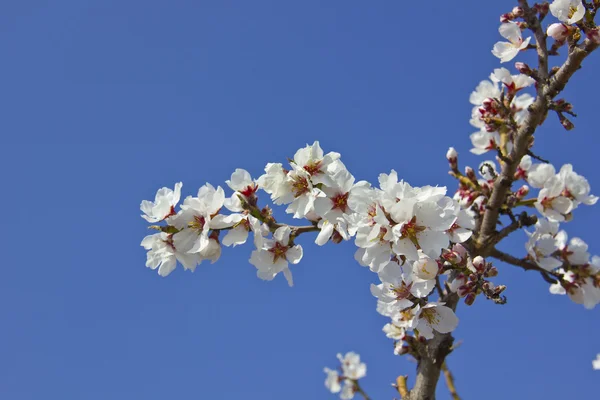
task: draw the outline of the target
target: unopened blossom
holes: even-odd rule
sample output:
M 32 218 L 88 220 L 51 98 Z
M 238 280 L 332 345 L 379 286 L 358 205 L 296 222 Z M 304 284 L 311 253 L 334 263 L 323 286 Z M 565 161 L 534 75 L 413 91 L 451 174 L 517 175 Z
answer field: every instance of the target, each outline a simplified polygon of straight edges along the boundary
M 523 40 L 521 30 L 518 24 L 514 22 L 508 22 L 500 25 L 499 32 L 509 42 L 498 42 L 493 46 L 492 54 L 499 58 L 501 62 L 506 62 L 512 60 L 522 50 L 528 47 L 531 37 Z
M 200 261 L 198 254 L 191 254 L 186 251 L 189 249 L 177 249 L 174 244 L 172 236 L 164 232 L 146 236 L 141 242 L 141 246 L 148 250 L 147 256 L 146 267 L 153 269 L 158 269 L 158 274 L 165 277 L 171 273 L 176 268 L 177 260 L 183 265 L 185 269 L 194 270 Z
M 349 352 L 344 355 L 338 352 L 337 357 L 341 364 L 342 372 L 343 376 L 348 379 L 357 380 L 362 378 L 366 376 L 367 369 L 366 364 L 360 361 L 360 355 L 354 352 Z
M 505 68 L 498 68 L 494 70 L 493 74 L 498 81 L 503 83 L 507 88 L 510 93 L 515 93 L 522 89 L 532 85 L 535 83 L 535 80 L 529 76 L 522 74 L 515 75 L 511 75 L 510 71 Z
M 340 380 L 344 379 L 340 377 L 338 371 L 329 369 L 325 366 L 324 371 L 327 375 L 325 382 L 326 388 L 332 393 L 339 393 L 341 390 Z
M 584 17 L 585 13 L 585 8 L 581 0 L 554 0 L 550 5 L 550 11 L 552 14 L 554 16 L 562 22 L 569 24 L 574 24 L 579 21 Z
M 273 234 L 273 239 L 260 239 L 260 236 L 254 236 L 259 238 L 257 245 L 257 249 L 251 253 L 250 263 L 257 268 L 257 276 L 264 280 L 271 280 L 278 274 L 282 272 L 288 282 L 289 286 L 293 286 L 293 281 L 292 274 L 287 263 L 295 264 L 299 263 L 303 254 L 302 247 L 298 245 L 291 246 L 289 242 L 291 230 L 288 226 L 284 226 L 277 229 Z
M 306 171 L 310 177 L 313 184 L 317 184 L 321 183 L 327 185 L 331 185 L 331 181 L 329 177 L 328 170 L 340 157 L 340 154 L 335 152 L 330 152 L 325 155 L 317 140 L 314 143 L 298 150 L 294 155 L 293 162 L 295 166 Z
M 562 23 L 554 23 L 549 25 L 546 32 L 548 36 L 552 37 L 555 41 L 560 42 L 564 42 L 568 37 L 570 33 L 570 30 L 568 26 Z
M 500 135 L 496 132 L 479 131 L 470 135 L 470 137 L 473 147 L 470 151 L 474 154 L 480 155 L 485 153 L 491 150 L 495 150 L 499 147 L 500 141 Z
M 440 333 L 448 333 L 453 331 L 458 326 L 458 319 L 453 310 L 439 302 L 431 302 L 422 307 L 416 306 L 418 309 L 412 323 L 412 328 L 418 331 L 420 336 L 422 336 L 426 339 L 432 339 L 434 330 Z
M 140 209 L 145 213 L 142 216 L 145 220 L 151 223 L 158 222 L 176 214 L 175 207 L 180 199 L 182 183 L 178 181 L 175 185 L 174 190 L 164 187 L 157 191 L 154 202 L 144 200 L 141 202 Z

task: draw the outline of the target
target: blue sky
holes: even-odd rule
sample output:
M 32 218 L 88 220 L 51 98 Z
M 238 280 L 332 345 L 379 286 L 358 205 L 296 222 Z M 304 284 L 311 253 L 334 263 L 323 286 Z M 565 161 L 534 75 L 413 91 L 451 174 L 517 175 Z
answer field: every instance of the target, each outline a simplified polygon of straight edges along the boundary
M 7 2 L 0 7 L 1 147 L 3 228 L 0 232 L 3 254 L 3 275 L 0 281 L 0 396 L 9 399 L 335 399 L 323 387 L 323 366 L 336 367 L 336 352 L 358 351 L 369 366 L 363 388 L 376 400 L 395 396 L 390 384 L 400 373 L 414 377 L 414 363 L 392 354 L 392 342 L 380 331 L 386 319 L 378 315 L 368 286 L 377 277 L 354 262 L 352 243 L 319 248 L 304 237 L 305 258 L 293 269 L 296 287 L 288 288 L 283 278 L 270 282 L 260 281 L 248 261 L 251 245 L 226 250 L 217 264 L 202 265 L 192 274 L 179 268 L 165 280 L 144 266 L 145 252 L 139 245 L 148 225 L 139 217 L 139 201 L 153 198 L 156 190 L 182 180 L 184 195 L 194 194 L 203 183 L 222 184 L 240 166 L 258 177 L 267 162 L 283 162 L 299 148 L 318 139 L 326 151 L 336 150 L 357 178 L 375 181 L 378 174 L 394 168 L 412 185 L 447 184 L 453 193 L 456 184 L 447 175 L 446 149 L 452 145 L 460 151 L 462 164 L 478 165 L 483 159 L 469 155 L 469 92 L 500 63 L 489 51 L 497 40 L 498 16 L 514 7 L 511 1 L 416 2 L 308 1 L 62 1 Z M 599 310 L 588 311 L 561 296 L 552 296 L 540 276 L 500 264 L 497 282 L 507 284 L 508 303 L 501 307 L 479 299 L 473 307 L 459 307 L 460 324 L 454 336 L 464 344 L 448 359 L 460 394 L 466 399 L 545 398 L 589 398 L 600 390 L 600 372 L 591 369 L 591 361 L 598 352 Z M 552 114 L 536 137 L 536 151 L 557 165 L 572 162 L 576 171 L 588 178 L 595 194 L 600 193 L 597 123 L 598 55 L 593 55 L 575 77 L 565 96 L 579 114 L 574 131 L 565 132 Z M 600 241 L 594 228 L 599 216 L 596 208 L 580 207 L 566 228 L 571 236 L 583 237 L 599 255 Z M 504 245 L 515 254 L 524 255 L 524 233 Z M 439 399 L 448 399 L 447 391 L 440 387 Z

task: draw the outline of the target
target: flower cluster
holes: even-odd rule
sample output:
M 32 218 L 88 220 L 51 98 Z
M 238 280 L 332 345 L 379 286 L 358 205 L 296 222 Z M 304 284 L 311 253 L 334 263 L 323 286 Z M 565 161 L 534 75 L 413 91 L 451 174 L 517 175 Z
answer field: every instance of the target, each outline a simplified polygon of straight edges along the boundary
M 340 393 L 340 398 L 343 400 L 353 399 L 355 394 L 361 390 L 359 385 L 358 380 L 366 376 L 366 364 L 360 362 L 360 357 L 357 353 L 349 352 L 344 355 L 338 353 L 337 356 L 341 365 L 339 370 L 332 370 L 328 368 L 324 368 L 324 371 L 327 375 L 325 382 L 325 385 L 331 393 Z
M 543 219 L 536 223 L 534 232 L 529 234 L 529 239 L 526 245 L 529 258 L 546 271 L 550 272 L 559 279 L 557 283 L 550 286 L 550 292 L 554 294 L 567 294 L 571 300 L 578 304 L 582 304 L 589 309 L 594 308 L 600 301 L 600 257 L 596 256 L 590 257 L 587 244 L 581 238 L 572 238 L 569 242 L 567 234 L 564 230 L 559 230 L 559 222 Z

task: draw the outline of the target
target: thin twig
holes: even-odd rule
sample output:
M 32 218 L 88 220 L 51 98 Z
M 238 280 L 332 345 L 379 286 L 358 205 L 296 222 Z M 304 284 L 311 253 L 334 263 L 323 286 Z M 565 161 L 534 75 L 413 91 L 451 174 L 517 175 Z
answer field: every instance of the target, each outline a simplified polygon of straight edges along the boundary
M 401 399 L 405 399 L 409 396 L 409 392 L 407 388 L 407 376 L 402 375 L 397 377 L 396 381 L 397 389 L 401 397 Z
M 489 256 L 497 259 L 509 264 L 520 267 L 527 271 L 530 270 L 536 271 L 540 273 L 545 281 L 549 283 L 553 284 L 557 283 L 557 280 L 553 278 L 549 272 L 543 269 L 530 261 L 526 259 L 520 259 L 506 253 L 500 251 L 494 248 L 490 251 Z
M 454 381 L 454 378 L 445 361 L 444 361 L 442 365 L 442 370 L 444 374 L 446 382 L 446 384 L 451 395 L 453 400 L 460 400 L 460 398 L 458 394 L 457 393 Z

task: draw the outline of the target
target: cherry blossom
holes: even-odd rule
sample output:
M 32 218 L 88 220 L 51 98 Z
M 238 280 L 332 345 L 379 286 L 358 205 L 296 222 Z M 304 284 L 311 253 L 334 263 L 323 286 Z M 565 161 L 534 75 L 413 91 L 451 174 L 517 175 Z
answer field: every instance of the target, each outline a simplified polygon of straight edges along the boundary
M 550 11 L 552 14 L 554 16 L 562 22 L 569 24 L 574 24 L 582 19 L 585 13 L 585 8 L 581 0 L 554 0 L 550 5 Z
M 145 214 L 141 216 L 148 222 L 152 223 L 161 221 L 175 214 L 175 207 L 180 199 L 182 183 L 178 181 L 175 185 L 174 190 L 164 187 L 157 191 L 154 202 L 143 200 L 141 203 L 140 208 Z
M 528 47 L 531 37 L 523 40 L 520 27 L 517 23 L 511 21 L 500 25 L 499 32 L 509 42 L 497 42 L 494 46 L 492 51 L 493 55 L 499 58 L 501 62 L 506 62 L 512 60 L 522 50 Z
M 341 364 L 343 376 L 348 379 L 357 380 L 362 378 L 366 376 L 367 369 L 366 364 L 360 361 L 360 355 L 354 352 L 349 352 L 344 355 L 340 353 L 337 354 L 337 357 Z
M 272 280 L 278 273 L 282 272 L 288 282 L 289 286 L 293 286 L 293 281 L 292 274 L 287 263 L 295 264 L 299 263 L 303 254 L 301 245 L 290 245 L 290 235 L 291 231 L 288 226 L 284 226 L 277 229 L 273 234 L 273 239 L 262 239 L 258 240 L 257 247 L 251 254 L 250 263 L 257 268 L 257 276 L 264 280 Z
M 525 88 L 534 84 L 535 80 L 529 76 L 522 74 L 515 75 L 511 75 L 509 71 L 505 68 L 499 68 L 494 70 L 493 75 L 498 81 L 503 83 L 509 92 L 513 94 Z
M 422 336 L 426 339 L 432 339 L 434 330 L 440 333 L 447 333 L 452 331 L 458 326 L 458 319 L 453 310 L 439 302 L 433 302 L 427 304 L 421 308 L 417 306 L 417 311 L 411 324 L 413 329 L 417 330 L 420 336 Z
M 342 388 L 340 382 L 343 378 L 340 377 L 338 371 L 329 369 L 325 366 L 324 371 L 327 375 L 325 382 L 325 385 L 331 393 L 339 393 Z
M 186 249 L 177 249 L 174 244 L 172 235 L 163 232 L 147 236 L 141 241 L 141 246 L 148 250 L 147 257 L 146 266 L 151 269 L 158 269 L 158 275 L 165 277 L 167 276 L 176 268 L 177 260 L 183 265 L 185 269 L 194 270 L 200 261 L 199 255 L 195 254 L 189 254 Z

